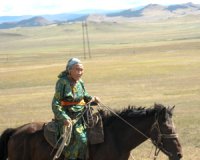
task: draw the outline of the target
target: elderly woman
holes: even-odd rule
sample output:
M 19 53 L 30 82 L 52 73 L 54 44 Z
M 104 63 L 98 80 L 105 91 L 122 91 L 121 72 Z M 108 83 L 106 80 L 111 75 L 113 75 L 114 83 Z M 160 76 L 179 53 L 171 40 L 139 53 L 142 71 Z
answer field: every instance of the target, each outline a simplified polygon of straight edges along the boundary
M 99 98 L 94 96 L 94 97 L 91 96 L 86 92 L 83 81 L 81 79 L 84 70 L 83 65 L 79 59 L 75 58 L 71 58 L 68 62 L 66 68 L 66 70 L 60 73 L 61 74 L 57 77 L 59 78 L 56 84 L 55 94 L 52 103 L 52 109 L 55 116 L 55 120 L 58 126 L 59 130 L 59 134 L 58 136 L 62 135 L 64 125 L 68 126 L 71 124 L 72 120 L 76 120 L 76 122 L 73 126 L 72 137 L 69 146 L 67 146 L 64 150 L 64 152 L 66 159 L 71 160 L 79 160 L 84 159 L 86 153 L 87 145 L 86 129 L 84 125 L 83 120 L 81 117 L 84 111 L 85 105 L 85 104 L 89 102 L 94 102 L 98 103 L 99 102 Z

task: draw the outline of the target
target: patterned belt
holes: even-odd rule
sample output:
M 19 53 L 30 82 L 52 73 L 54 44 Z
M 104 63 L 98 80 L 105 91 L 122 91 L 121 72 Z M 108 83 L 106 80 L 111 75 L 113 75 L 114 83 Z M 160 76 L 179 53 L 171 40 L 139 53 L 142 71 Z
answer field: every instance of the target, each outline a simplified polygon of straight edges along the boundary
M 81 101 L 77 102 L 61 101 L 61 106 L 65 107 L 70 106 L 77 105 L 84 106 L 86 104 L 84 100 L 83 98 Z

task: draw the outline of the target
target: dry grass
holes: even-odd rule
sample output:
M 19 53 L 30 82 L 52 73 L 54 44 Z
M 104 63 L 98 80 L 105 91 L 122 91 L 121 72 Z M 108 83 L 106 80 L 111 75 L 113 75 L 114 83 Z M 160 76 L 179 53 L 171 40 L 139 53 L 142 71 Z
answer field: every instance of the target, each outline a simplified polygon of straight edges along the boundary
M 9 127 L 15 127 L 31 121 L 50 121 L 53 116 L 51 109 L 51 102 L 54 92 L 54 86 L 57 78 L 56 77 L 65 67 L 65 63 L 66 59 L 72 56 L 76 56 L 82 59 L 85 67 L 84 79 L 88 92 L 92 95 L 98 95 L 104 104 L 108 105 L 113 108 L 123 108 L 129 105 L 146 106 L 152 106 L 155 102 L 167 105 L 176 105 L 174 119 L 179 136 L 182 143 L 184 154 L 184 159 L 191 160 L 197 160 L 200 156 L 200 139 L 199 137 L 200 129 L 198 124 L 200 119 L 199 97 L 200 93 L 200 88 L 199 84 L 200 78 L 200 56 L 199 52 L 200 22 L 195 20 L 184 22 L 183 20 L 175 21 L 170 20 L 167 22 L 154 23 L 124 24 L 90 24 L 90 31 L 91 47 L 93 58 L 84 60 L 81 54 L 81 29 L 79 24 L 33 28 L 5 30 L 0 31 L 1 35 L 5 35 L 0 41 L 0 74 L 1 72 L 0 91 L 0 132 Z M 133 151 L 133 155 L 136 159 L 147 160 L 151 151 L 152 145 L 148 142 L 146 142 Z M 167 157 L 160 153 L 159 159 L 165 160 Z M 1 33 L 10 33 L 9 36 Z

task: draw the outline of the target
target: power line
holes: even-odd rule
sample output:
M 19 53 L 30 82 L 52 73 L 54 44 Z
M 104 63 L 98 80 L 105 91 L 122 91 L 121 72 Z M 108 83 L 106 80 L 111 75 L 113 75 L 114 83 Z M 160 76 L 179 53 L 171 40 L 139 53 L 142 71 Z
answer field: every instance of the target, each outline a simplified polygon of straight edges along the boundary
M 89 58 L 93 58 L 91 56 L 90 45 L 88 31 L 88 25 L 86 21 L 82 21 L 82 31 L 83 37 L 82 35 L 83 39 L 83 44 L 84 58 L 85 60 L 87 57 L 87 55 L 85 55 L 88 53 Z M 87 46 L 87 53 L 86 52 L 86 44 Z M 87 41 L 87 45 L 86 43 Z

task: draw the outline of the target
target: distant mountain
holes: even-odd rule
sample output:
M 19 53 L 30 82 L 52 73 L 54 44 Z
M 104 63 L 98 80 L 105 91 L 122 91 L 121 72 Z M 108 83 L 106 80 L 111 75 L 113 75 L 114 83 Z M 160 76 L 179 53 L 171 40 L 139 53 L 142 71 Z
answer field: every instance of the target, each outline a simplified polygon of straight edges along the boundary
M 115 11 L 105 10 L 82 10 L 74 13 L 72 13 L 74 12 L 70 13 L 52 14 L 46 15 L 39 15 L 50 21 L 68 21 L 81 17 L 85 15 L 92 14 L 105 14 L 110 13 Z M 31 15 L 27 15 L 25 16 L 0 16 L 0 23 L 9 22 L 15 22 L 31 18 L 36 16 Z
M 10 28 L 19 27 L 27 27 L 40 26 L 44 26 L 54 23 L 52 22 L 51 22 L 40 16 L 36 16 L 38 17 L 33 17 L 29 19 L 27 19 L 17 22 L 8 22 L 0 24 L 0 29 Z
M 181 9 L 188 9 L 192 8 L 198 10 L 200 9 L 200 4 L 194 4 L 190 2 L 191 3 L 182 4 L 172 5 L 167 7 L 167 9 L 171 11 L 175 11 Z
M 22 27 L 37 26 L 43 26 L 51 24 L 53 22 L 51 22 L 44 18 L 40 16 L 36 16 L 38 17 L 34 17 L 29 19 L 23 20 L 17 23 L 18 26 Z
M 82 20 L 94 21 L 96 22 L 100 20 L 103 21 L 117 22 L 122 21 L 120 22 L 127 21 L 148 21 L 164 19 L 176 17 L 178 17 L 190 15 L 199 15 L 200 17 L 200 5 L 191 3 L 187 3 L 185 4 L 165 6 L 160 5 L 156 4 L 150 4 L 142 8 L 137 10 L 131 9 L 125 10 L 118 12 L 110 14 L 105 15 L 90 16 L 92 15 L 84 16 L 87 18 Z
M 22 27 L 37 26 L 41 26 L 48 25 L 54 23 L 73 22 L 82 21 L 105 22 L 123 22 L 127 21 L 131 22 L 138 21 L 150 21 L 155 20 L 166 19 L 175 17 L 179 17 L 191 15 L 199 15 L 200 17 L 200 4 L 186 3 L 185 4 L 181 4 L 166 6 L 164 6 L 156 4 L 150 4 L 139 9 L 131 9 L 115 11 L 115 12 L 101 10 L 97 10 L 96 12 L 93 10 L 86 10 L 75 13 L 67 13 L 51 15 L 43 15 L 38 17 L 24 16 L 14 16 L 0 17 L 0 23 L 6 21 L 6 23 L 4 23 L 0 24 L 0 29 L 5 28 Z

